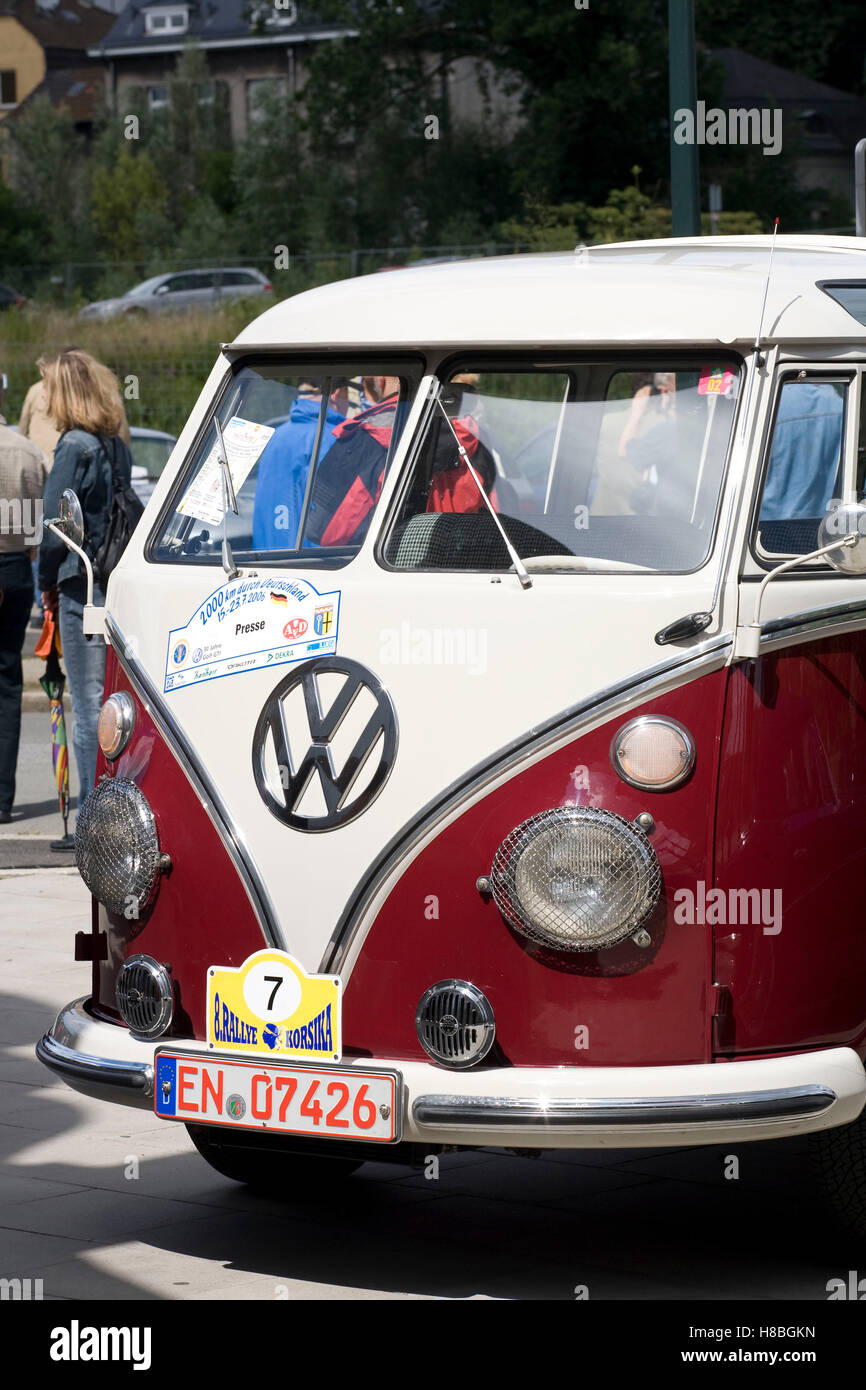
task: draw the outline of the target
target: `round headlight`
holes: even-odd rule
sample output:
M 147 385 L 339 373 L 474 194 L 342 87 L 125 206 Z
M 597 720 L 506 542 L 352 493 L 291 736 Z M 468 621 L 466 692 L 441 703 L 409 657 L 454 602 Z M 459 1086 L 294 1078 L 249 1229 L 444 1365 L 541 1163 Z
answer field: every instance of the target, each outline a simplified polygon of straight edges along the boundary
M 607 948 L 634 934 L 652 912 L 661 892 L 661 875 L 657 856 L 645 834 L 633 823 L 612 812 L 591 807 L 568 807 L 543 812 L 525 821 L 508 835 L 496 852 L 490 877 L 491 892 L 499 909 L 516 930 L 532 940 L 563 951 L 584 952 Z
M 611 760 L 620 777 L 631 785 L 646 790 L 669 790 L 683 782 L 691 773 L 695 760 L 695 747 L 691 736 L 683 725 L 669 718 L 658 716 L 641 716 L 625 724 L 617 733 L 611 746 Z
M 126 691 L 113 693 L 104 703 L 100 712 L 97 725 L 97 739 L 102 752 L 109 761 L 115 760 L 127 745 L 133 730 L 135 719 L 135 706 L 131 697 Z
M 93 895 L 113 913 L 125 915 L 131 920 L 139 916 L 153 898 L 164 861 L 160 853 L 154 815 L 149 803 L 135 783 L 121 778 L 105 778 L 100 781 L 84 802 L 78 813 L 75 836 L 76 863 L 82 877 Z

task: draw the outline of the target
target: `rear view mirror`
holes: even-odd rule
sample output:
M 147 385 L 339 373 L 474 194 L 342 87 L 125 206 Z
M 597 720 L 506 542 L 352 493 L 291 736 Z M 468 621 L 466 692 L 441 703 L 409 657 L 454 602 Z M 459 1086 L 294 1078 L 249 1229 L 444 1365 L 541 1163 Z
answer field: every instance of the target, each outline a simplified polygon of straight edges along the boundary
M 84 533 L 83 515 L 81 505 L 76 493 L 71 489 L 65 489 L 62 495 L 59 508 L 58 529 L 62 531 L 64 537 L 72 541 L 75 546 L 79 547 L 83 546 Z
M 820 548 L 836 544 L 835 548 L 826 552 L 827 563 L 841 573 L 852 575 L 866 575 L 866 504 L 859 502 L 842 503 L 834 499 L 819 527 L 818 542 Z M 839 545 L 847 536 L 856 536 L 855 542 L 846 545 Z

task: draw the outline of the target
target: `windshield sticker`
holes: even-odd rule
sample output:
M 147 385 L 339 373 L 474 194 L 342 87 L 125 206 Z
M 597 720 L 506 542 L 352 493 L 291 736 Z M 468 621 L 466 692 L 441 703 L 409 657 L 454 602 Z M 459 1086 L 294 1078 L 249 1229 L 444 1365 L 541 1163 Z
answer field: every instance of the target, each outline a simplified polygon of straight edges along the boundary
M 306 579 L 269 579 L 250 578 L 229 583 L 214 591 L 199 607 L 185 625 L 169 632 L 166 655 L 164 691 L 168 692 L 218 678 L 267 667 L 296 662 L 336 652 L 341 596 L 339 591 L 321 594 Z
M 271 427 L 233 416 L 223 430 L 226 454 L 235 493 L 239 492 L 275 430 Z M 219 460 L 218 445 L 216 442 L 177 508 L 177 512 L 215 526 L 222 524 L 224 512 L 223 483 Z
M 211 966 L 207 973 L 208 1002 L 207 1013 L 208 1046 L 221 1052 L 269 1052 L 276 1056 L 300 1057 L 306 1060 L 340 1061 L 341 988 L 338 976 L 308 976 L 301 965 L 285 952 L 264 949 L 252 955 L 239 968 Z
M 720 366 L 709 366 L 702 368 L 697 390 L 699 395 L 729 395 L 734 381 L 734 370 Z

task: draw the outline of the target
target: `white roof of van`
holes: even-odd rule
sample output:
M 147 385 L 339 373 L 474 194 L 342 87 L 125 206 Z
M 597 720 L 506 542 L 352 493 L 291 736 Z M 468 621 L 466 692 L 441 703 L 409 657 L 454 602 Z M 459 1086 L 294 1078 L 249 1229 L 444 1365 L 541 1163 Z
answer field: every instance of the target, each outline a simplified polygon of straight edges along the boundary
M 766 236 L 656 240 L 605 245 L 578 252 L 482 258 L 414 269 L 400 269 L 332 283 L 281 301 L 252 322 L 237 338 L 235 346 L 362 347 L 400 348 L 472 345 L 541 347 L 571 344 L 751 343 L 757 331 L 772 237 Z M 841 341 L 864 343 L 866 328 L 817 286 L 824 280 L 866 281 L 866 237 L 778 236 L 762 334 L 762 342 Z

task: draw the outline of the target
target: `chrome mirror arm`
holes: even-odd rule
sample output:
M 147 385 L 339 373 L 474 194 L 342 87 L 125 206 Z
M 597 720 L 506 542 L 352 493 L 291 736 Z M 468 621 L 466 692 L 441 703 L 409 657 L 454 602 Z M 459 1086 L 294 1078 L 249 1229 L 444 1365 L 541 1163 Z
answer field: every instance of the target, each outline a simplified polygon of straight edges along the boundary
M 51 531 L 62 540 L 65 545 L 79 556 L 85 565 L 86 575 L 86 603 L 88 607 L 93 607 L 93 599 L 94 579 L 92 563 L 86 552 L 69 537 L 60 527 L 61 517 L 42 522 L 43 526 Z
M 84 549 L 77 544 L 61 528 L 63 519 L 59 517 L 43 522 L 43 527 L 50 530 L 72 551 L 77 554 L 84 563 L 86 575 L 86 598 L 82 621 L 83 631 L 86 636 L 95 635 L 105 635 L 105 606 L 99 607 L 93 605 L 94 578 L 92 562 Z
M 760 615 L 764 593 L 768 585 L 778 576 L 805 563 L 843 548 L 850 548 L 856 545 L 861 538 L 853 531 L 840 540 L 820 548 L 803 556 L 798 556 L 778 566 L 766 574 L 758 590 L 753 621 L 748 625 L 737 625 L 731 661 L 757 660 L 759 655 L 761 630 Z

